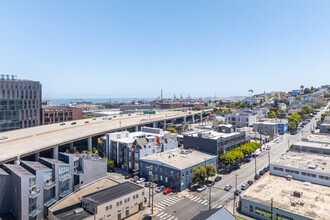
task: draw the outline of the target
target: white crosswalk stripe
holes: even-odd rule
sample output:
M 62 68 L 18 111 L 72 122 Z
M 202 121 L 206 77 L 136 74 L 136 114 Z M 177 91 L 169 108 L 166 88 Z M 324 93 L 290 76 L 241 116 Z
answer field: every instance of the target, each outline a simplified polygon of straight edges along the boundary
M 161 212 L 157 214 L 156 217 L 160 216 L 161 215 L 165 213 L 163 212 Z
M 160 209 L 165 209 L 166 207 L 162 205 L 158 204 L 155 205 L 155 206 Z
M 168 214 L 166 213 L 164 213 L 160 215 L 157 217 L 161 218 L 166 215 Z
M 208 201 L 206 200 L 205 200 L 200 204 L 205 205 L 206 205 Z
M 175 217 L 173 215 L 172 217 L 167 220 L 171 220 Z

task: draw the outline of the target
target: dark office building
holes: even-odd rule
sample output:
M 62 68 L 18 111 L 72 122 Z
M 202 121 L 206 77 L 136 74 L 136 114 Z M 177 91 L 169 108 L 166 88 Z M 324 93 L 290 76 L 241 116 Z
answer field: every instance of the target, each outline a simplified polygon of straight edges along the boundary
M 41 94 L 41 86 L 40 82 L 36 81 L 24 80 L 17 79 L 15 75 L 0 75 L 0 132 L 22 128 L 25 128 L 40 125 Z

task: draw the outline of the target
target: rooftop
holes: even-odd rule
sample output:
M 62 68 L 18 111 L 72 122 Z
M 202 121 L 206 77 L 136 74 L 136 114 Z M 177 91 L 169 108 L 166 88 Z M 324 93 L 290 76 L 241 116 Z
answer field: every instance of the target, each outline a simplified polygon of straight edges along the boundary
M 202 138 L 211 139 L 216 140 L 220 138 L 224 138 L 233 136 L 241 134 L 241 132 L 238 132 L 224 133 L 211 130 L 201 129 L 197 129 L 199 130 L 190 131 L 183 134 L 186 136 L 199 137 L 199 135 L 202 135 Z
M 87 218 L 91 216 L 93 216 L 84 210 L 85 209 L 79 208 L 71 208 L 73 209 L 66 210 L 63 212 L 58 213 L 54 213 L 57 219 L 66 220 L 79 220 Z
M 170 166 L 175 167 L 179 169 L 184 169 L 205 161 L 211 159 L 216 158 L 216 155 L 205 153 L 200 151 L 192 150 L 188 150 L 175 149 L 171 150 L 160 153 L 154 155 L 150 155 L 142 158 L 140 158 L 140 160 L 153 161 L 155 161 L 159 163 L 166 164 Z
M 31 168 L 35 170 L 46 170 L 48 171 L 53 170 L 44 165 L 39 162 L 29 161 L 20 161 L 25 164 Z
M 101 180 L 87 186 L 79 190 L 73 194 L 60 201 L 51 207 L 50 208 L 51 211 L 54 212 L 73 205 L 80 204 L 81 202 L 82 197 L 100 191 L 114 186 L 118 184 L 117 183 L 107 178 Z
M 68 165 L 68 164 L 64 162 L 57 159 L 50 158 L 40 157 L 39 158 L 52 164 L 59 164 Z
M 316 154 L 301 153 L 295 152 L 288 152 L 282 157 L 273 163 L 274 165 L 278 165 L 295 168 L 306 170 L 309 170 L 320 173 L 324 173 L 329 174 L 330 172 L 330 157 L 325 156 Z
M 296 143 L 295 142 L 294 146 L 299 146 L 306 147 L 315 148 L 326 149 L 330 149 L 330 142 L 329 144 L 325 144 L 313 142 L 304 141 L 300 141 Z
M 309 134 L 311 135 L 307 135 L 307 136 L 302 138 L 302 141 L 314 142 L 319 143 L 330 144 L 330 135 L 328 134 Z
M 329 219 L 330 207 L 330 200 L 329 187 L 313 184 L 307 184 L 301 181 L 294 180 L 288 181 L 286 178 L 270 175 L 267 172 L 263 177 L 245 191 L 242 192 L 241 197 L 246 199 L 270 206 L 272 197 L 274 207 L 292 213 L 314 219 L 324 220 Z M 302 197 L 300 198 L 293 196 L 293 192 L 303 192 Z M 295 206 L 291 205 L 295 204 Z
M 5 164 L 4 167 L 8 168 L 10 171 L 16 174 L 21 177 L 26 177 L 26 176 L 30 177 L 34 177 L 34 175 L 30 172 L 21 166 L 19 165 L 9 164 Z
M 130 182 L 124 182 L 104 190 L 90 194 L 91 195 L 84 196 L 84 200 L 85 199 L 92 201 L 97 204 L 99 205 L 104 203 L 121 197 L 139 190 L 143 189 L 144 188 L 140 186 Z

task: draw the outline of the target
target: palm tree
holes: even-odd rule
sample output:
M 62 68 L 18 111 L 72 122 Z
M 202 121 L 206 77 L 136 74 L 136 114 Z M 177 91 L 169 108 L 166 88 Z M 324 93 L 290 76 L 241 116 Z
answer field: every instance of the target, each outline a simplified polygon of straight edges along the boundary
M 250 92 L 251 92 L 252 96 L 253 94 L 253 90 L 251 89 L 247 91 Z
M 304 86 L 302 85 L 300 87 L 302 91 L 304 88 Z

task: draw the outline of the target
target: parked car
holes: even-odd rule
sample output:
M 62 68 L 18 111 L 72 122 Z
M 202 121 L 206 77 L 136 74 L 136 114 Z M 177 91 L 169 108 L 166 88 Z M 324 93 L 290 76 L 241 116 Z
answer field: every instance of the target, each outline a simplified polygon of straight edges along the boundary
M 253 183 L 252 179 L 251 181 L 250 179 L 247 183 L 251 186 Z
M 128 116 L 131 116 L 131 114 L 128 114 Z
M 146 216 L 141 220 L 152 220 L 152 216 Z
M 266 173 L 268 170 L 268 168 L 266 167 L 262 170 Z
M 140 178 L 135 182 L 139 184 L 145 181 L 145 179 L 144 178 Z
M 221 180 L 223 178 L 219 176 L 217 176 L 214 181 L 217 182 Z
M 242 192 L 240 190 L 236 190 L 234 194 L 237 196 Z
M 197 187 L 197 192 L 201 192 L 205 190 L 206 188 L 206 186 L 205 185 L 201 185 L 198 189 Z
M 85 121 L 85 124 L 88 124 L 89 122 L 90 121 Z
M 258 174 L 256 174 L 254 178 L 256 180 L 260 179 L 261 176 Z
M 172 192 L 172 189 L 165 189 L 163 192 L 164 195 L 168 194 Z
M 190 187 L 191 191 L 198 191 L 196 190 L 200 187 L 197 185 L 193 185 Z
M 147 202 L 147 198 L 145 196 L 144 198 L 144 202 L 146 203 Z
M 112 120 L 111 116 L 110 118 L 109 116 L 108 120 Z
M 96 120 L 98 118 L 94 118 L 91 120 Z
M 113 118 L 116 118 L 116 116 L 113 116 Z
M 7 136 L 2 136 L 1 138 L 0 136 L 0 140 L 4 140 L 8 138 Z
M 226 185 L 224 188 L 224 190 L 229 191 L 232 187 L 232 185 Z
M 215 183 L 215 181 L 208 181 L 207 184 L 208 187 L 210 187 L 214 185 Z
M 149 187 L 150 186 L 150 182 L 148 180 L 145 184 L 145 187 Z
M 264 169 L 263 171 L 262 169 L 259 173 L 260 176 L 264 175 L 265 173 Z
M 165 187 L 164 186 L 160 186 L 156 188 L 155 192 L 158 193 L 159 193 L 165 190 Z
M 77 123 L 76 122 L 72 122 L 71 125 L 76 125 Z
M 107 120 L 107 117 L 103 117 L 102 120 Z
M 65 123 L 60 123 L 60 127 L 61 126 L 65 125 Z
M 131 181 L 134 182 L 135 182 L 140 178 L 137 176 L 133 176 L 135 177 L 132 177 Z
M 267 144 L 266 150 L 270 150 L 270 146 L 268 145 Z
M 129 174 L 125 176 L 125 180 L 126 179 L 132 178 L 132 174 Z
M 244 183 L 243 185 L 242 183 L 241 190 L 246 190 L 250 185 L 248 183 Z

